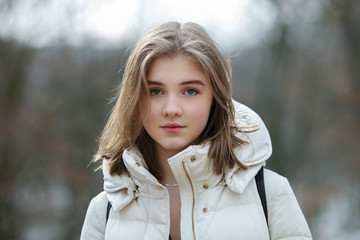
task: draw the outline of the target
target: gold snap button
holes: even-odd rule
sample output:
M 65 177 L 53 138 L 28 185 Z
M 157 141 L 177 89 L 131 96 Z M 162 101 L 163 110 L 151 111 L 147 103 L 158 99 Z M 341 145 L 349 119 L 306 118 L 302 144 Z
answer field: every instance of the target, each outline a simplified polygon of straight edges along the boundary
M 161 187 L 163 186 L 158 185 L 157 188 L 160 190 L 164 189 Z
M 194 162 L 196 159 L 195 155 L 194 157 L 193 155 L 190 160 L 192 161 L 190 162 Z
M 207 185 L 209 184 L 204 183 L 203 186 L 204 189 L 207 190 L 209 186 Z
M 136 166 L 139 167 L 140 167 L 140 165 L 137 161 L 136 163 Z
M 203 208 L 203 213 L 206 213 L 208 210 L 208 208 Z

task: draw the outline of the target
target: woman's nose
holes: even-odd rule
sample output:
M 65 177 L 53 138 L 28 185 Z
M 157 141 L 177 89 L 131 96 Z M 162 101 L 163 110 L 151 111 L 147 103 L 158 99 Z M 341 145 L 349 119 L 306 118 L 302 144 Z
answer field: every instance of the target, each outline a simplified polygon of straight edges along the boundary
M 182 109 L 180 101 L 177 97 L 173 96 L 169 96 L 166 100 L 165 98 L 164 106 L 163 107 L 162 114 L 166 117 L 174 118 L 182 115 Z

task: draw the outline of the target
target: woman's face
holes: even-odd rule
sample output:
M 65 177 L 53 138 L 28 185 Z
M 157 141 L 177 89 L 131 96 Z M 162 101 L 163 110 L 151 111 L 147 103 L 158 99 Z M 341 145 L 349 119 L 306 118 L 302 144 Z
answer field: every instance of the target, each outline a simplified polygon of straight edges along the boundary
M 149 103 L 147 108 L 141 110 L 141 114 L 145 117 L 143 123 L 144 128 L 154 141 L 157 152 L 166 152 L 173 155 L 184 149 L 190 145 L 198 143 L 198 139 L 207 124 L 213 99 L 213 96 L 209 79 L 203 71 L 201 67 L 193 61 L 190 57 L 182 55 L 178 55 L 170 57 L 165 56 L 155 59 L 150 68 L 147 77 L 150 93 Z

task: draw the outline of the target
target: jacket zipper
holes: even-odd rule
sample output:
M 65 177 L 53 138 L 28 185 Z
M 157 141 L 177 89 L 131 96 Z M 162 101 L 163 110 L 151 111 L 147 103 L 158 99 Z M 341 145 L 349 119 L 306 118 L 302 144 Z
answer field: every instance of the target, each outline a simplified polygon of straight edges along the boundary
M 194 240 L 196 240 L 195 231 L 194 219 L 195 205 L 195 199 L 194 188 L 191 180 L 185 165 L 185 161 L 183 161 L 182 164 L 186 175 L 190 183 L 191 188 L 192 192 L 193 199 L 192 208 L 192 227 Z

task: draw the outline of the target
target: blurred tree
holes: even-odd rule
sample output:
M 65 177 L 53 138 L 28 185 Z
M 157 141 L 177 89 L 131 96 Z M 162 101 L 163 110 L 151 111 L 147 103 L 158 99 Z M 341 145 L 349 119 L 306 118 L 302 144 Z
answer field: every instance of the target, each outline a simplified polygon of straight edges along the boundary
M 0 38 L 0 117 L 1 115 L 0 123 L 2 130 L 0 137 L 0 192 L 1 196 L 0 201 L 1 216 L 0 221 L 0 239 L 17 239 L 19 233 L 17 230 L 18 224 L 21 224 L 22 220 L 19 216 L 18 211 L 14 205 L 13 200 L 14 193 L 17 189 L 14 189 L 15 176 L 21 168 L 21 159 L 17 158 L 19 149 L 14 132 L 18 124 L 18 118 L 22 105 L 22 99 L 26 82 L 26 75 L 28 74 L 29 66 L 33 55 L 33 51 L 24 45 L 9 41 Z
M 300 44 L 301 40 L 301 25 L 303 25 L 305 20 L 305 6 L 300 6 L 301 3 L 297 1 L 282 1 L 274 0 L 272 2 L 276 9 L 277 17 L 271 34 L 277 33 L 276 41 L 268 43 L 261 53 L 262 59 L 259 69 L 260 73 L 257 78 L 255 105 L 258 110 L 263 113 L 274 143 L 274 150 L 272 158 L 276 160 L 268 163 L 276 170 L 281 173 L 291 176 L 298 171 L 299 165 L 304 164 L 307 144 L 309 140 L 313 127 L 314 111 L 313 104 L 317 102 L 318 95 L 316 93 L 320 87 L 318 65 Z M 294 9 L 302 9 L 302 11 L 295 11 Z
M 342 33 L 344 43 L 343 45 L 345 49 L 347 57 L 346 62 L 348 66 L 351 73 L 352 83 L 354 87 L 355 95 L 359 96 L 360 90 L 360 33 L 359 29 L 360 19 L 360 11 L 359 7 L 360 5 L 357 1 L 345 0 L 331 0 L 328 8 L 328 12 L 326 16 L 328 21 L 333 24 L 337 25 Z

